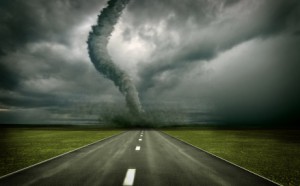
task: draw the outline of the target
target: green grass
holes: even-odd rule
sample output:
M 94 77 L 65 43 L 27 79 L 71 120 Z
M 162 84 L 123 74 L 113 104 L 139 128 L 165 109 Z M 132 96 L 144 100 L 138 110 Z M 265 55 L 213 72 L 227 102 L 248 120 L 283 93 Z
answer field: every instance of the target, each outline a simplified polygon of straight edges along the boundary
M 1 129 L 0 134 L 0 176 L 17 170 L 39 162 L 50 158 L 82 146 L 93 142 L 113 135 L 122 132 L 117 130 L 107 130 L 85 129 L 80 129 L 48 128 L 13 128 L 9 129 Z
M 284 185 L 300 185 L 300 131 L 284 130 L 285 131 L 275 130 L 165 130 L 165 132 L 175 137 L 185 141 L 207 151 L 223 158 L 261 175 Z

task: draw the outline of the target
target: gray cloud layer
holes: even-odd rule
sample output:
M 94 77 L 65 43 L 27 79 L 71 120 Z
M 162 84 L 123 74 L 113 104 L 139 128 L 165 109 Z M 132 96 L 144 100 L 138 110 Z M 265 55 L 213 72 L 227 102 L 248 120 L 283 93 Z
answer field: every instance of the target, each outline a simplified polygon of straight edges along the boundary
M 299 112 L 300 101 L 299 97 L 300 89 L 298 85 L 299 78 L 300 18 L 300 4 L 298 0 L 233 0 L 227 1 L 187 0 L 183 2 L 174 0 L 158 1 L 136 0 L 130 2 L 111 37 L 108 50 L 114 61 L 133 77 L 143 102 L 152 106 L 156 103 L 171 105 L 176 102 L 184 112 L 192 112 L 196 115 L 212 115 L 226 122 L 246 122 L 251 123 L 278 120 L 282 118 L 296 116 Z M 0 110 L 1 123 L 12 121 L 16 114 L 28 122 L 35 122 L 23 115 L 41 112 L 41 118 L 67 119 L 76 116 L 80 118 L 95 118 L 105 102 L 124 104 L 121 95 L 111 83 L 97 73 L 89 61 L 86 49 L 86 40 L 90 26 L 96 23 L 97 13 L 106 5 L 106 1 L 89 0 L 85 1 L 62 0 L 46 1 L 31 0 L 22 2 L 5 0 L 0 2 Z M 202 122 L 216 121 L 211 118 Z

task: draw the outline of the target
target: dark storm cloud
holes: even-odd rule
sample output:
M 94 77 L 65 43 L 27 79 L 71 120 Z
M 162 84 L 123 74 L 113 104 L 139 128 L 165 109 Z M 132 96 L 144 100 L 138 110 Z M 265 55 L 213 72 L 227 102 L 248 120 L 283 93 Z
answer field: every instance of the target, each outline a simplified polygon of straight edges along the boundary
M 281 115 L 298 115 L 300 104 L 298 83 L 300 78 L 299 61 L 300 2 L 296 0 L 214 0 L 187 0 L 183 1 L 173 0 L 132 0 L 124 11 L 108 43 L 108 52 L 116 64 L 127 67 L 126 71 L 137 85 L 146 108 L 161 107 L 159 103 L 178 107 L 178 113 L 183 113 L 187 110 L 193 112 L 190 115 L 219 116 L 228 121 L 240 120 L 257 121 Z M 106 108 L 105 104 L 114 104 L 118 101 L 117 108 L 125 104 L 122 96 L 113 85 L 98 74 L 89 61 L 86 42 L 90 26 L 96 23 L 97 14 L 107 3 L 106 1 L 92 0 L 83 1 L 79 0 L 30 0 L 26 1 L 10 0 L 1 0 L 0 5 L 0 107 L 0 119 L 2 123 L 7 120 L 22 122 L 22 117 L 32 122 L 35 117 L 40 121 L 50 119 L 96 117 L 100 108 Z
M 8 56 L 12 53 L 24 48 L 29 43 L 33 43 L 43 41 L 55 42 L 65 44 L 70 44 L 69 35 L 73 28 L 85 19 L 89 12 L 97 11 L 104 2 L 92 0 L 83 2 L 84 1 L 62 0 L 47 1 L 45 0 L 41 1 L 37 0 L 26 1 L 10 0 L 4 0 L 0 2 L 0 53 L 1 89 L 11 89 L 16 87 L 23 80 L 14 69 L 14 61 L 4 61 L 4 56 Z M 18 61 L 20 59 L 14 59 Z
M 50 40 L 64 43 L 68 43 L 68 32 L 81 21 L 90 12 L 97 11 L 103 3 L 103 1 L 89 0 L 90 1 L 70 0 L 52 0 L 54 1 L 38 0 L 23 1 L 15 0 L 4 0 L 0 2 L 0 23 L 1 21 L 0 29 L 1 49 L 4 52 L 11 49 L 15 49 L 17 47 L 29 42 L 33 42 L 41 40 Z
M 189 19 L 193 19 L 199 23 L 207 23 L 207 21 L 214 17 L 216 12 L 219 8 L 220 3 L 225 7 L 233 5 L 241 0 L 219 0 L 211 2 L 207 0 L 196 0 L 198 1 L 191 0 L 187 0 L 183 2 L 176 0 L 168 0 L 162 1 L 156 0 L 152 1 L 142 0 L 136 0 L 128 6 L 128 10 L 136 15 L 139 15 L 139 19 L 134 19 L 133 23 L 137 26 L 142 26 L 146 23 L 156 23 L 164 19 L 168 19 L 169 15 L 175 16 L 170 18 L 169 25 L 177 26 L 184 24 L 186 24 Z
M 219 73 L 218 78 L 219 83 L 214 85 L 215 90 L 211 92 L 213 97 L 218 105 L 218 114 L 222 115 L 228 120 L 232 122 L 244 122 L 244 124 L 262 123 L 266 124 L 270 120 L 274 122 L 274 120 L 282 125 L 282 123 L 289 125 L 285 120 L 299 119 L 300 105 L 300 101 L 299 97 L 300 89 L 298 85 L 300 68 L 299 63 L 300 55 L 298 51 L 300 46 L 300 40 L 290 35 L 284 35 L 276 38 L 268 39 L 267 41 L 257 40 L 249 44 L 256 47 L 244 54 L 242 58 L 243 62 L 234 62 L 235 66 L 227 69 L 225 73 Z M 295 121 L 292 125 L 298 125 Z M 231 58 L 233 61 L 238 59 Z
M 18 86 L 19 82 L 19 78 L 20 78 L 17 73 L 15 73 L 5 65 L 0 63 L 0 85 L 1 89 L 13 90 L 14 88 Z
M 163 100 L 168 99 L 176 99 L 175 95 L 181 94 L 181 99 L 187 100 L 187 96 L 191 90 L 198 93 L 197 97 L 208 97 L 206 101 L 211 101 L 216 108 L 215 111 L 231 122 L 237 121 L 260 122 L 272 119 L 286 118 L 299 113 L 300 101 L 299 97 L 300 91 L 298 84 L 300 78 L 299 63 L 300 57 L 298 53 L 300 46 L 298 35 L 300 27 L 300 2 L 296 0 L 256 1 L 186 1 L 182 3 L 171 1 L 136 1 L 129 6 L 129 15 L 126 21 L 130 22 L 130 26 L 125 29 L 123 34 L 124 40 L 128 41 L 137 34 L 142 39 L 155 45 L 155 49 L 146 63 L 141 63 L 138 73 L 140 81 L 138 87 L 142 94 L 143 99 L 151 98 Z M 245 60 L 241 55 L 233 68 L 218 76 L 220 84 L 215 84 L 216 79 L 210 80 L 203 84 L 199 83 L 197 88 L 192 85 L 200 79 L 195 76 L 187 81 L 186 76 L 191 73 L 192 69 L 199 67 L 200 71 L 206 71 L 198 63 L 208 64 L 217 59 L 226 63 L 226 59 L 222 59 L 225 52 L 233 50 L 253 41 L 263 41 L 257 42 L 257 46 L 250 46 L 257 49 L 261 44 L 268 53 L 257 51 L 251 56 L 245 54 Z M 255 71 L 251 71 L 243 61 L 247 61 L 257 67 Z M 206 72 L 197 76 L 204 79 L 211 74 L 219 72 Z M 235 77 L 225 82 L 226 76 L 231 74 Z M 202 89 L 210 89 L 204 94 Z M 273 43 L 268 46 L 264 43 Z M 247 54 L 247 50 L 243 51 Z
M 138 28 L 144 29 L 145 22 L 153 22 L 158 25 L 159 21 L 161 21 L 161 17 L 166 17 L 166 32 L 176 31 L 180 38 L 180 45 L 173 49 L 164 43 L 172 42 L 172 38 L 163 38 L 166 40 L 160 40 L 156 38 L 149 38 L 153 41 L 157 40 L 157 49 L 154 53 L 151 63 L 141 67 L 140 74 L 142 80 L 140 89 L 144 91 L 154 85 L 159 83 L 155 80 L 162 74 L 167 71 L 171 71 L 172 69 L 179 68 L 192 62 L 201 61 L 206 61 L 216 57 L 220 53 L 253 38 L 262 38 L 271 37 L 277 34 L 295 29 L 293 26 L 300 22 L 299 17 L 300 8 L 299 7 L 299 1 L 292 0 L 288 1 L 263 1 L 259 2 L 253 1 L 235 1 L 231 3 L 225 3 L 222 1 L 216 1 L 212 2 L 208 1 L 185 1 L 185 3 L 175 3 L 175 1 L 159 1 L 143 2 L 135 3 L 141 6 L 147 5 L 147 10 L 143 13 L 140 12 L 138 5 L 132 4 L 131 8 L 132 12 L 144 16 L 145 21 L 139 15 L 139 19 L 133 19 Z M 225 19 L 222 17 L 223 13 L 232 8 L 231 6 L 237 5 L 245 3 L 244 8 L 251 10 L 248 13 L 236 12 L 236 14 L 230 15 Z M 187 25 L 190 22 L 194 28 L 198 29 L 199 33 L 193 33 Z M 145 35 L 145 30 L 141 33 Z M 223 5 L 231 5 L 228 7 Z
M 52 51 L 48 49 L 47 52 L 41 50 L 36 52 L 23 54 L 24 55 L 12 55 L 3 62 L 9 63 L 10 60 L 19 60 L 19 62 L 14 64 L 16 65 L 15 69 L 22 78 L 17 79 L 14 81 L 20 85 L 12 87 L 15 84 L 9 84 L 9 90 L 3 90 L 7 87 L 2 86 L 2 90 L 5 94 L 0 99 L 3 104 L 16 107 L 29 107 L 56 106 L 70 105 L 74 102 L 84 99 L 85 95 L 93 95 L 101 88 L 101 84 L 99 86 L 95 86 L 96 81 L 101 81 L 101 77 L 97 75 L 94 71 L 90 70 L 87 65 L 74 59 L 70 62 L 68 58 L 64 55 L 60 56 L 57 51 Z M 102 85 L 109 87 L 110 83 L 108 82 Z M 19 76 L 12 76 L 10 74 L 6 76 L 15 78 Z M 15 94 L 8 94 L 10 91 L 15 92 Z M 102 90 L 103 94 L 107 90 Z M 80 99 L 80 94 L 82 94 Z
M 105 5 L 106 1 L 92 0 L 85 1 L 75 0 L 57 0 L 51 1 L 41 0 L 19 1 L 15 0 L 9 1 L 0 1 L 0 74 L 1 78 L 0 83 L 0 109 L 4 109 L 0 114 L 0 123 L 7 123 L 22 122 L 23 118 L 25 123 L 32 122 L 36 123 L 35 118 L 40 121 L 62 117 L 66 119 L 76 116 L 83 116 L 87 113 L 86 105 L 82 110 L 74 109 L 86 104 L 93 104 L 105 101 L 110 101 L 119 95 L 110 82 L 104 81 L 102 77 L 97 74 L 88 62 L 86 47 L 86 38 L 89 31 L 84 29 L 92 24 L 91 17 L 96 16 L 100 9 Z M 99 113 L 92 112 L 95 116 Z

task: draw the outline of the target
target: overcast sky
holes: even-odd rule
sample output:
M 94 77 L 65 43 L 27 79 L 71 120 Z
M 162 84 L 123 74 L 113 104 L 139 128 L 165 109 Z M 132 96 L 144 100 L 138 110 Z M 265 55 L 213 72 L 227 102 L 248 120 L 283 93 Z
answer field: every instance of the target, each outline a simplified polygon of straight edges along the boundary
M 253 122 L 271 120 L 283 116 L 293 117 L 299 113 L 300 99 L 300 0 L 294 0 L 163 0 L 131 0 L 117 23 L 108 44 L 108 50 L 114 62 L 129 74 L 137 87 L 141 101 L 145 109 L 167 107 L 185 112 L 193 112 L 203 116 L 212 115 L 224 121 Z M 85 122 L 97 119 L 100 112 L 115 105 L 126 108 L 124 98 L 112 82 L 98 73 L 89 59 L 86 41 L 92 25 L 96 24 L 97 16 L 106 5 L 108 1 L 94 0 L 25 0 L 0 0 L 0 123 L 38 123 Z M 204 122 L 208 121 L 206 117 L 202 117 Z

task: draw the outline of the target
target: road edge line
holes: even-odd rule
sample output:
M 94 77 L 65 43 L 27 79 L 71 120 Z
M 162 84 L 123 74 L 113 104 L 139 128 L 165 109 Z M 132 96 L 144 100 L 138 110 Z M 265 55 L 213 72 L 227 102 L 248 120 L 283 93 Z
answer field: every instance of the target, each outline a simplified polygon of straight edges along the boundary
M 129 131 L 126 131 L 116 134 L 104 138 L 91 143 L 85 145 L 77 148 L 58 155 L 42 161 L 28 166 L 15 171 L 4 175 L 2 176 L 0 176 L 0 180 L 12 175 L 13 175 L 20 172 L 31 168 L 44 163 L 55 159 L 63 156 L 76 151 L 86 147 L 90 146 L 94 144 L 108 139 L 125 133 Z
M 193 147 L 210 155 L 217 158 L 222 160 L 228 163 L 244 170 L 259 177 L 271 182 L 277 185 L 282 186 L 283 186 L 283 185 L 276 182 L 270 179 L 256 173 L 252 171 L 238 165 L 232 162 L 230 162 L 230 161 L 218 156 L 203 149 L 201 149 L 201 148 L 191 144 L 185 141 L 168 134 L 167 133 L 163 131 L 158 131 L 170 137 L 180 141 L 183 143 L 184 143 Z

